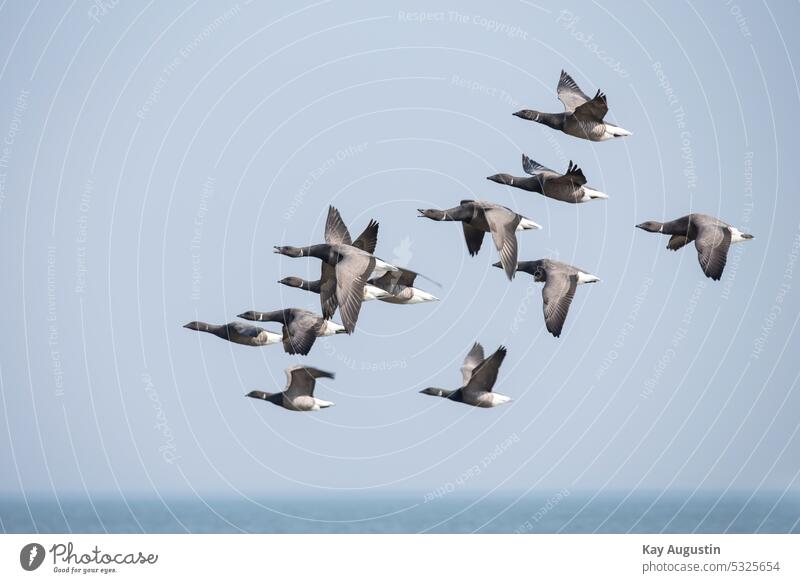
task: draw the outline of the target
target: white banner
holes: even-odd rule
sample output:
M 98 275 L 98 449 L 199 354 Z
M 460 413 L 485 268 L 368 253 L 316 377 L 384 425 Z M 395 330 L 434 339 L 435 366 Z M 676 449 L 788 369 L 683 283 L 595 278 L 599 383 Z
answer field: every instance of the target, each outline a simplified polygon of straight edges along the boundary
M 588 581 L 731 582 L 800 582 L 800 537 L 793 535 L 188 535 L 15 535 L 0 535 L 0 582 L 33 581 L 186 581 L 188 577 L 199 577 L 203 581 L 223 580 L 238 583 L 246 581 L 403 581 L 501 582 L 512 581 Z

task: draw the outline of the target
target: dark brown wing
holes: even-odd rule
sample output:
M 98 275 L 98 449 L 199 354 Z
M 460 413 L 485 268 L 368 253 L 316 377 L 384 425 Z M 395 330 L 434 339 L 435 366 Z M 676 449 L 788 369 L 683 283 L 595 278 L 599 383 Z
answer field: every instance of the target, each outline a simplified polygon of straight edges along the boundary
M 300 315 L 293 318 L 288 325 L 283 327 L 283 345 L 286 352 L 290 354 L 294 354 L 307 355 L 316 340 L 317 335 L 317 331 L 320 325 L 320 320 L 309 313 L 309 314 Z
M 594 121 L 601 122 L 607 113 L 608 109 L 606 95 L 599 91 L 597 93 L 593 99 L 581 105 L 574 110 L 575 117 L 581 120 L 588 121 Z
M 484 231 L 474 228 L 468 223 L 462 221 L 462 226 L 467 247 L 470 254 L 472 256 L 476 255 L 479 251 L 482 245 L 485 233 Z
M 470 379 L 475 368 L 485 360 L 483 346 L 476 341 L 465 359 L 463 365 L 460 370 L 462 374 L 462 385 L 466 386 Z
M 500 366 L 505 358 L 507 351 L 504 346 L 500 346 L 490 357 L 486 359 L 473 369 L 469 382 L 465 385 L 464 389 L 468 391 L 485 391 L 490 392 L 496 382 Z
M 690 239 L 685 235 L 673 235 L 669 240 L 667 245 L 667 249 L 675 251 L 681 248 L 690 242 Z
M 555 337 L 559 337 L 561 332 L 577 287 L 577 275 L 570 275 L 558 273 L 547 273 L 547 279 L 542 291 L 543 299 L 543 311 L 547 330 Z
M 375 258 L 366 254 L 355 253 L 348 255 L 338 262 L 336 268 L 336 293 L 343 325 L 349 334 L 354 331 L 363 300 L 364 287 L 368 278 L 375 266 Z
M 547 185 L 560 185 L 562 188 L 567 187 L 573 190 L 575 190 L 586 184 L 587 181 L 581 169 L 570 160 L 568 166 L 567 172 L 564 174 L 547 180 Z
M 399 270 L 394 272 L 387 272 L 380 277 L 369 280 L 370 283 L 388 292 L 393 294 L 398 292 L 398 286 L 403 287 L 413 287 L 416 278 L 418 274 L 416 272 L 403 268 L 399 268 Z
M 342 244 L 351 245 L 352 243 L 349 232 L 338 210 L 334 206 L 329 206 L 325 229 L 325 241 L 329 244 Z
M 698 235 L 695 241 L 695 246 L 697 250 L 699 262 L 702 269 L 706 276 L 714 280 L 719 280 L 721 277 L 726 264 L 727 256 L 731 241 L 731 232 L 727 227 L 718 225 L 700 227 L 698 231 Z
M 522 156 L 522 164 L 524 172 L 530 175 L 534 176 L 542 173 L 546 173 L 557 174 L 552 170 L 537 162 L 533 160 L 523 153 Z
M 508 278 L 513 279 L 517 266 L 517 246 L 516 229 L 521 219 L 521 216 L 505 208 L 492 208 L 484 211 L 487 222 L 490 228 L 494 242 L 500 256 L 502 266 Z
M 334 374 L 329 372 L 311 367 L 306 367 L 299 365 L 295 365 L 286 369 L 287 383 L 284 393 L 290 400 L 300 396 L 313 396 L 316 378 L 334 378 Z
M 371 219 L 367 226 L 352 244 L 353 246 L 362 250 L 370 254 L 374 254 L 377 243 L 378 232 L 379 228 L 379 223 Z
M 321 270 L 320 289 L 320 301 L 322 313 L 324 319 L 330 319 L 334 314 L 338 306 L 336 291 L 336 271 L 334 267 L 325 262 L 322 262 Z
M 575 110 L 576 108 L 589 101 L 589 97 L 582 92 L 576 82 L 566 72 L 562 70 L 557 89 L 558 99 L 564 104 L 565 110 L 570 112 Z

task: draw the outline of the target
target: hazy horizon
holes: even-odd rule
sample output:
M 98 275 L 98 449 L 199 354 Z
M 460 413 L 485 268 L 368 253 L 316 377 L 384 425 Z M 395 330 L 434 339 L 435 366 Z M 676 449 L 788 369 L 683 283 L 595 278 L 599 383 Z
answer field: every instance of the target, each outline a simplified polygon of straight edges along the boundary
M 44 4 L 7 3 L 0 6 L 0 208 L 5 333 L 0 341 L 0 497 L 242 499 L 281 493 L 299 496 L 468 494 L 553 496 L 560 492 L 707 495 L 800 493 L 798 352 L 800 223 L 794 177 L 800 89 L 793 64 L 800 42 L 789 30 L 800 14 L 796 4 L 506 3 L 436 1 L 424 7 L 335 2 L 297 3 Z M 247 348 L 181 327 L 191 320 L 225 324 L 244 311 L 301 307 L 319 312 L 319 296 L 277 284 L 283 276 L 319 277 L 319 260 L 276 256 L 272 246 L 320 243 L 328 204 L 337 206 L 354 237 L 373 218 L 381 222 L 376 255 L 426 274 L 443 286 L 417 281 L 441 302 L 408 306 L 365 303 L 354 335 L 319 339 L 307 357 L 287 356 L 279 346 Z M 459 225 L 418 219 L 416 208 L 448 208 L 468 197 L 505 204 L 545 227 L 518 234 L 520 260 L 554 257 L 599 276 L 601 283 L 579 287 L 559 339 L 543 327 L 541 286 L 525 273 L 508 282 L 489 236 L 477 257 L 469 257 Z M 556 86 L 564 68 L 587 94 L 607 93 L 610 120 L 634 135 L 603 143 L 587 142 L 510 115 L 521 108 L 559 113 Z M 704 211 L 756 236 L 731 248 L 722 281 L 704 278 L 693 245 L 670 253 L 666 238 L 633 227 L 644 220 L 665 220 Z M 495 409 L 478 409 L 418 394 L 426 386 L 458 388 L 462 360 L 476 339 L 490 353 L 502 344 L 509 349 L 494 390 L 514 400 Z M 498 172 L 522 177 L 521 154 L 563 173 L 571 159 L 608 199 L 573 206 L 485 180 Z M 337 406 L 300 415 L 243 396 L 250 390 L 282 391 L 285 368 L 299 362 L 337 373 L 317 384 L 317 395 Z

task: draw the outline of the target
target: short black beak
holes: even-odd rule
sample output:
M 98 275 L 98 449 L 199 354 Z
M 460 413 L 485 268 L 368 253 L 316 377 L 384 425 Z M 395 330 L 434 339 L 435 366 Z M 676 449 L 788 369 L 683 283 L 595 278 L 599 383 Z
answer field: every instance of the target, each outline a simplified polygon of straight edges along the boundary
M 186 324 L 182 326 L 185 328 L 189 328 L 189 324 Z
M 751 234 L 744 234 L 742 235 L 743 239 L 748 239 L 746 240 L 754 239 L 754 236 Z
M 425 216 L 423 209 L 417 209 L 419 214 L 418 217 L 418 218 L 422 217 L 426 217 Z
M 644 229 L 644 228 L 643 224 L 638 224 L 634 226 L 637 228 Z
M 521 112 L 517 111 L 519 112 L 515 112 L 511 115 L 518 117 L 522 117 Z
M 280 253 L 281 251 L 280 252 L 280 247 L 278 246 L 274 246 L 274 253 Z
M 501 262 L 497 262 L 493 264 L 493 266 L 499 268 L 503 268 L 503 267 Z

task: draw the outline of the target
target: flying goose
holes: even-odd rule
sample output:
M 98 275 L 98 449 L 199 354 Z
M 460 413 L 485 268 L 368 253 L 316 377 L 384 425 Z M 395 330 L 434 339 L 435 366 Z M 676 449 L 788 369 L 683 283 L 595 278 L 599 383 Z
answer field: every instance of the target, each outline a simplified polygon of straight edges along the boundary
M 291 287 L 299 288 L 317 294 L 321 294 L 321 280 L 310 281 L 299 277 L 291 276 L 279 280 L 278 283 Z M 390 296 L 390 293 L 374 285 L 367 283 L 364 287 L 363 297 L 362 302 L 380 299 Z
M 728 251 L 731 244 L 753 239 L 753 235 L 745 233 L 715 217 L 704 214 L 693 213 L 666 223 L 654 221 L 647 221 L 635 226 L 649 232 L 672 235 L 666 247 L 674 252 L 694 240 L 700 265 L 706 276 L 714 280 L 720 280 L 726 264 Z
M 575 267 L 562 262 L 549 259 L 539 259 L 541 260 L 518 262 L 517 271 L 521 271 L 531 274 L 536 282 L 545 282 L 542 292 L 544 317 L 547 329 L 555 338 L 560 336 L 568 311 L 578 285 L 582 284 L 600 282 L 599 278 Z M 495 263 L 495 267 L 500 267 L 500 263 Z
M 413 304 L 431 302 L 440 300 L 435 296 L 414 286 L 415 279 L 419 274 L 413 271 L 403 268 L 398 268 L 398 271 L 388 272 L 377 278 L 370 279 L 368 283 L 386 292 L 386 295 L 377 298 L 384 302 L 396 304 Z
M 377 241 L 378 223 L 372 220 L 360 237 L 353 243 L 338 210 L 330 205 L 325 228 L 325 243 L 304 247 L 276 246 L 274 252 L 291 257 L 316 257 L 322 261 L 320 284 L 320 301 L 324 318 L 331 318 L 338 306 L 344 327 L 348 335 L 354 331 L 364 296 L 364 288 L 371 273 L 379 276 L 389 271 L 396 271 L 397 268 L 372 255 Z
M 368 280 L 364 287 L 364 296 L 362 301 L 379 300 L 389 303 L 400 304 L 413 304 L 434 301 L 439 301 L 436 297 L 429 293 L 412 286 L 418 273 L 400 267 L 397 272 L 388 272 L 380 277 Z M 308 281 L 298 277 L 286 277 L 277 282 L 290 287 L 294 287 L 319 294 L 321 289 L 321 280 Z
M 296 308 L 289 308 L 268 312 L 249 311 L 238 315 L 239 318 L 254 321 L 271 321 L 283 324 L 282 331 L 282 341 L 285 352 L 289 354 L 296 354 L 307 355 L 318 336 L 328 336 L 345 332 L 344 327 L 307 310 Z
M 497 378 L 499 369 L 506 355 L 506 348 L 502 345 L 488 358 L 484 358 L 484 349 L 477 341 L 467 355 L 461 368 L 462 376 L 462 386 L 455 390 L 449 390 L 433 387 L 422 389 L 420 393 L 444 398 L 474 406 L 486 408 L 501 405 L 510 401 L 510 397 L 491 392 Z
M 274 344 L 281 341 L 281 336 L 277 334 L 256 326 L 239 322 L 231 322 L 226 324 L 218 325 L 208 324 L 204 322 L 194 321 L 184 325 L 183 327 L 189 329 L 213 334 L 218 337 L 234 343 L 251 346 L 264 346 Z
M 581 203 L 596 199 L 608 199 L 607 195 L 595 189 L 586 186 L 586 179 L 581 169 L 570 160 L 566 174 L 560 174 L 530 159 L 527 155 L 523 154 L 522 159 L 523 170 L 531 176 L 523 177 L 517 177 L 502 173 L 487 177 L 487 179 L 497 183 L 511 186 L 532 192 L 536 192 L 553 199 L 569 203 Z
M 629 136 L 631 132 L 603 121 L 608 111 L 607 100 L 605 94 L 598 90 L 594 98 L 590 98 L 582 92 L 576 83 L 566 72 L 562 70 L 557 89 L 558 98 L 563 104 L 566 110 L 562 113 L 543 113 L 533 110 L 525 110 L 517 111 L 512 115 L 528 120 L 537 122 L 576 137 L 594 141 L 603 141 L 613 138 Z
M 444 210 L 428 209 L 418 209 L 420 216 L 439 221 L 461 221 L 468 250 L 473 257 L 480 251 L 485 232 L 491 232 L 492 236 L 508 278 L 512 280 L 517 262 L 517 247 L 516 230 L 541 229 L 541 226 L 501 205 L 487 202 L 470 200 L 462 200 L 460 206 Z
M 334 403 L 322 400 L 314 397 L 314 390 L 317 377 L 334 379 L 334 374 L 311 367 L 295 365 L 284 370 L 287 376 L 287 384 L 283 392 L 275 393 L 269 393 L 255 390 L 249 392 L 245 396 L 267 401 L 292 411 L 314 411 L 333 406 Z

